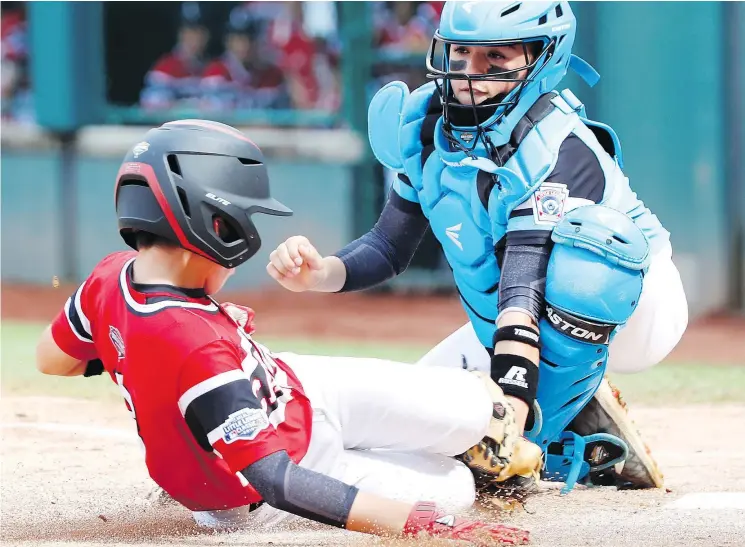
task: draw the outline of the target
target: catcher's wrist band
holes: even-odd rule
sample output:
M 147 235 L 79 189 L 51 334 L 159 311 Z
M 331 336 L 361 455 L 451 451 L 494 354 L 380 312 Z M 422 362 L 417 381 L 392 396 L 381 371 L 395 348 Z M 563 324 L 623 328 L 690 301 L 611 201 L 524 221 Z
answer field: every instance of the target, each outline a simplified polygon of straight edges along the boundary
M 538 381 L 538 366 L 529 359 L 521 356 L 510 354 L 495 354 L 491 360 L 491 377 L 503 391 L 505 395 L 512 396 L 522 400 L 531 408 L 536 397 Z
M 493 339 L 493 348 L 499 341 L 515 341 L 523 343 L 533 347 L 537 349 L 541 349 L 540 338 L 540 334 L 538 330 L 530 326 L 516 325 L 510 325 L 499 328 L 494 334 Z

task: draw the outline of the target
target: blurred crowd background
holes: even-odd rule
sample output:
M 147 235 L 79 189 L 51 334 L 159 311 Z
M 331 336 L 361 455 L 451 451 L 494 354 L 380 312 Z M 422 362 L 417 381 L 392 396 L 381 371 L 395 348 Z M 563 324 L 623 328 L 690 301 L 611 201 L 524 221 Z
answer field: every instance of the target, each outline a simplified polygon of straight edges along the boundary
M 314 110 L 337 112 L 340 107 L 341 85 L 339 61 L 341 50 L 336 2 L 251 2 L 109 2 L 104 4 L 107 82 L 107 100 L 114 104 L 137 105 L 149 111 L 186 107 L 196 108 L 205 113 L 229 111 L 236 108 Z M 422 58 L 428 48 L 444 2 L 403 2 L 372 2 L 373 47 L 394 59 L 417 55 Z M 2 2 L 2 77 L 3 118 L 34 124 L 33 96 L 28 67 L 28 36 L 26 2 Z M 404 80 L 413 88 L 426 82 L 420 66 L 382 62 L 375 65 L 370 85 L 379 87 L 391 80 Z
M 34 116 L 31 87 L 29 81 L 27 36 L 27 27 L 25 3 L 19 2 L 0 2 L 1 15 L 0 26 L 1 54 L 2 58 L 0 70 L 0 75 L 2 82 L 2 120 L 10 119 L 33 123 Z
M 64 280 L 78 281 L 102 255 L 121 246 L 111 208 L 110 188 L 122 157 L 152 127 L 176 118 L 205 118 L 229 123 L 245 131 L 265 152 L 275 195 L 296 211 L 293 217 L 280 221 L 260 219 L 265 249 L 230 280 L 233 287 L 251 289 L 271 284 L 261 263 L 276 242 L 300 232 L 311 238 L 323 253 L 331 253 L 371 228 L 383 204 L 393 175 L 376 162 L 367 143 L 367 107 L 373 94 L 388 81 L 403 80 L 412 89 L 426 82 L 425 56 L 445 2 L 428 1 L 196 2 L 2 2 L 2 282 L 47 283 L 55 274 Z M 621 139 L 625 171 L 637 193 L 671 231 L 676 261 L 686 287 L 692 314 L 745 307 L 745 2 L 571 2 L 578 24 L 574 52 L 593 64 L 601 74 L 600 84 L 591 89 L 571 74 L 563 81 L 586 105 L 588 117 L 612 125 Z M 453 292 L 452 278 L 434 237 L 429 232 L 407 273 L 382 286 L 384 290 Z

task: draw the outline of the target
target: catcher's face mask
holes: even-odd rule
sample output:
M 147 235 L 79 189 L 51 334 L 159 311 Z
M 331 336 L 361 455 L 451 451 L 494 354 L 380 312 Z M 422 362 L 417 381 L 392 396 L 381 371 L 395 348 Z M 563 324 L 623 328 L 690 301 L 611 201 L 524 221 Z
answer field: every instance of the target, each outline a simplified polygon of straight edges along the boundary
M 450 48 L 450 73 L 464 74 L 464 79 L 452 78 L 450 82 L 454 97 L 461 105 L 479 105 L 491 99 L 496 99 L 501 102 L 527 75 L 530 59 L 525 55 L 529 52 L 519 44 L 488 47 L 465 44 L 452 44 Z M 480 76 L 494 76 L 494 79 L 472 79 Z
M 499 114 L 498 118 L 490 123 L 496 123 L 517 104 L 524 86 L 531 81 L 531 75 L 539 71 L 553 54 L 554 44 L 552 40 L 498 40 L 485 42 L 457 43 L 445 39 L 435 33 L 427 58 L 428 77 L 434 79 L 437 84 L 443 106 L 444 128 L 447 135 L 451 127 L 476 127 L 481 138 L 484 123 Z M 453 138 L 454 147 L 462 147 L 458 140 Z M 480 139 L 475 139 L 471 148 L 475 147 Z

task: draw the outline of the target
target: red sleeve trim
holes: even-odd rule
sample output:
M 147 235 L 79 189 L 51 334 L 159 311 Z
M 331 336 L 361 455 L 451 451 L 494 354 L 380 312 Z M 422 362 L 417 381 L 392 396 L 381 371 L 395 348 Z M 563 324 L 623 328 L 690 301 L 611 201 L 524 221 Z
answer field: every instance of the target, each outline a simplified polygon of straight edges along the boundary
M 97 352 L 93 340 L 90 323 L 81 304 L 81 296 L 86 283 L 84 283 L 67 301 L 64 307 L 57 315 L 52 323 L 51 328 L 53 338 L 58 347 L 66 354 L 81 361 L 97 358 Z

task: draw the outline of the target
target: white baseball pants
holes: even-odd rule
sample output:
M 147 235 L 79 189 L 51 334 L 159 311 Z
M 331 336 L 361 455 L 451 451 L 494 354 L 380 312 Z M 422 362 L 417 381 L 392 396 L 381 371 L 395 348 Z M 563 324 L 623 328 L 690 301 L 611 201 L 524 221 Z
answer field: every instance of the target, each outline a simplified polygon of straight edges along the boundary
M 291 366 L 300 380 L 313 406 L 313 428 L 309 450 L 299 465 L 335 478 L 370 493 L 393 499 L 413 503 L 422 500 L 433 501 L 448 511 L 463 511 L 471 507 L 475 499 L 474 481 L 470 470 L 453 456 L 463 453 L 485 437 L 492 413 L 492 400 L 482 381 L 473 374 L 462 370 L 443 368 L 429 368 L 377 359 L 315 356 L 280 353 L 279 357 Z M 222 511 L 194 512 L 194 518 L 200 524 L 211 527 L 272 526 L 287 520 L 291 515 L 265 504 L 249 514 L 247 507 Z

